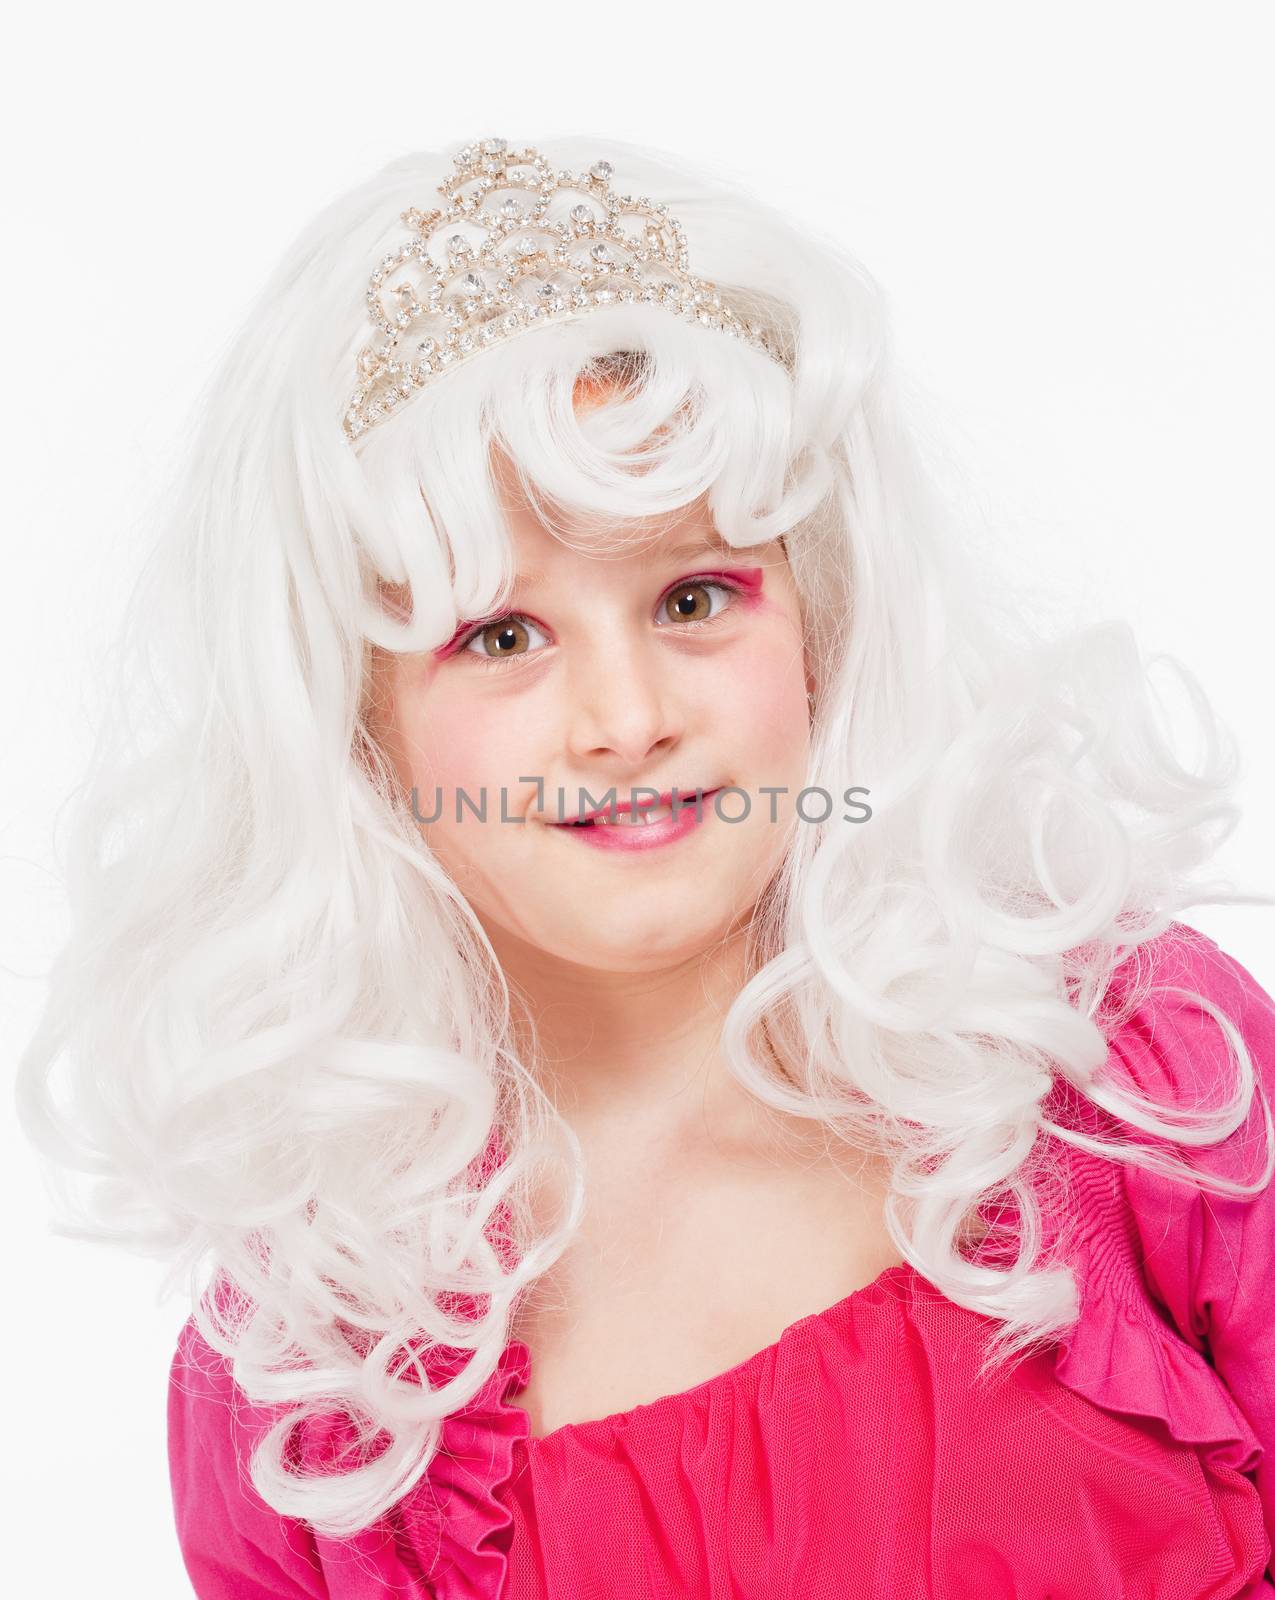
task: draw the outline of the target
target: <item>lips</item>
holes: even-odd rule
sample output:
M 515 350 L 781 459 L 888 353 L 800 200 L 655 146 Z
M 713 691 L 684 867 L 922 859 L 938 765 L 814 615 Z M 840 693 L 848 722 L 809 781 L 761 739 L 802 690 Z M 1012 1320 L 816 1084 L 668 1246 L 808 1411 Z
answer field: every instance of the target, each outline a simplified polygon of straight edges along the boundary
M 638 802 L 636 806 L 619 802 L 612 808 L 603 808 L 577 819 L 571 819 L 551 826 L 573 828 L 624 828 L 636 830 L 673 819 L 672 791 L 657 798 L 652 797 Z M 701 804 L 717 792 L 720 785 L 713 788 L 678 792 L 678 815 L 694 809 L 697 801 Z M 613 808 L 615 816 L 613 821 L 610 814 Z

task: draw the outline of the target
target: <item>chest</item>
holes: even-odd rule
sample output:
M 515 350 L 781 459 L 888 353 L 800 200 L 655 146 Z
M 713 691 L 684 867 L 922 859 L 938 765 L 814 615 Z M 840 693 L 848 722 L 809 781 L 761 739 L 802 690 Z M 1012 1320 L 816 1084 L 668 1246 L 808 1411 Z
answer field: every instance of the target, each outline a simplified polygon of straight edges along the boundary
M 790 1324 L 838 1302 L 901 1260 L 884 1223 L 885 1170 L 854 1152 L 847 1164 L 828 1157 L 778 1169 L 741 1164 L 667 1170 L 648 1176 L 591 1163 L 586 1223 L 564 1256 L 532 1287 L 515 1314 L 511 1332 L 527 1344 L 531 1357 L 531 1379 L 517 1400 L 529 1413 L 532 1437 L 539 1438 L 565 1424 L 595 1419 L 686 1390 L 733 1367 L 774 1343 Z

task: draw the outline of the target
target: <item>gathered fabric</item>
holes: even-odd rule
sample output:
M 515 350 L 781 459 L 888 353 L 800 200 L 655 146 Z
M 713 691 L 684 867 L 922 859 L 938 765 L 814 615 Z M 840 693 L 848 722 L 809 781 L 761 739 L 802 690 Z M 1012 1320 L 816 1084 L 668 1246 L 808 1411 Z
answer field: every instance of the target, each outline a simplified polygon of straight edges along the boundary
M 1052 1141 L 1068 1175 L 1067 1253 L 1082 1296 L 1079 1322 L 1049 1347 L 978 1375 L 992 1321 L 944 1297 L 907 1261 L 834 1305 L 797 1321 L 772 1345 L 692 1389 L 535 1438 L 517 1398 L 531 1375 L 530 1350 L 515 1338 L 471 1404 L 444 1422 L 442 1445 L 424 1480 L 375 1525 L 351 1540 L 332 1540 L 264 1505 L 246 1478 L 247 1451 L 277 1413 L 252 1406 L 189 1320 L 173 1360 L 169 1408 L 170 1458 L 178 1536 L 199 1600 L 366 1600 L 384 1595 L 436 1600 L 845 1600 L 860 1596 L 923 1600 L 1252 1600 L 1275 1595 L 1270 1567 L 1275 1518 L 1275 1183 L 1258 1196 L 1228 1199 Z M 1242 967 L 1196 931 L 1174 927 L 1140 954 L 1154 960 L 1157 989 L 1115 1032 L 1110 1047 L 1135 1087 L 1168 1103 L 1213 1104 L 1232 1077 L 1226 1042 L 1210 1015 L 1169 988 L 1196 989 L 1235 1019 L 1266 1092 L 1275 1100 L 1275 1004 Z M 1248 1182 L 1261 1170 L 1263 1109 L 1256 1096 L 1246 1123 L 1198 1164 Z M 1108 1137 L 1117 1124 L 1060 1080 L 1048 1102 L 1055 1121 Z M 308 1472 L 328 1456 L 342 1429 L 308 1428 L 297 1450 Z

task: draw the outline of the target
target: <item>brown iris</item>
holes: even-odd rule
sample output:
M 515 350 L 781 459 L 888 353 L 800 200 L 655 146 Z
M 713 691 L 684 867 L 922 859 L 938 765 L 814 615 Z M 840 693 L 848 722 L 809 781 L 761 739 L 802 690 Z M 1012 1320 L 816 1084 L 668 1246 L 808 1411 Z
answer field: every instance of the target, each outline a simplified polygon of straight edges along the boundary
M 711 614 L 712 606 L 707 594 L 708 585 L 698 583 L 690 583 L 670 591 L 665 601 L 665 609 L 673 620 L 684 621 L 706 620 Z M 703 614 L 697 611 L 695 598 L 697 594 L 705 596 Z M 689 603 L 690 609 L 685 609 Z
M 485 654 L 490 642 L 494 640 L 498 647 L 490 654 L 489 659 L 497 659 L 501 656 L 518 653 L 517 646 L 520 636 L 525 643 L 529 631 L 520 623 L 515 620 L 505 620 L 486 626 L 477 637 L 482 637 Z

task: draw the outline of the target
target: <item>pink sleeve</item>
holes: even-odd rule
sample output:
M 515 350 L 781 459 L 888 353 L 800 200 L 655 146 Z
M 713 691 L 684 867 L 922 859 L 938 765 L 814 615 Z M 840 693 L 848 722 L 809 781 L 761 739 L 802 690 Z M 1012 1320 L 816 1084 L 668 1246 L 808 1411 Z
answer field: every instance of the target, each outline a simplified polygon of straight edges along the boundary
M 170 1477 L 179 1545 L 198 1600 L 327 1600 L 328 1592 L 308 1525 L 280 1515 L 263 1502 L 248 1479 L 247 1466 L 253 1428 L 266 1421 L 266 1414 L 251 1405 L 234 1384 L 223 1358 L 210 1349 L 189 1320 L 182 1331 L 170 1373 L 167 1422 Z
M 1230 1198 L 1198 1191 L 1137 1167 L 1121 1165 L 1148 1286 L 1169 1314 L 1181 1335 L 1205 1356 L 1246 1417 L 1265 1452 L 1255 1472 L 1269 1534 L 1275 1548 L 1275 1179 L 1258 1195 Z M 1229 1042 L 1209 1012 L 1180 994 L 1152 994 L 1112 1039 L 1112 1056 L 1121 1057 L 1136 1085 L 1170 1103 L 1216 1106 L 1233 1081 Z M 1186 939 L 1164 934 L 1154 959 L 1155 990 L 1171 985 L 1198 992 L 1232 1020 L 1251 1056 L 1257 1083 L 1275 1109 L 1275 1003 L 1239 963 L 1195 929 L 1185 929 Z M 1261 1093 L 1255 1091 L 1246 1121 L 1221 1144 L 1190 1150 L 1187 1158 L 1209 1171 L 1251 1184 L 1263 1174 L 1267 1145 Z

